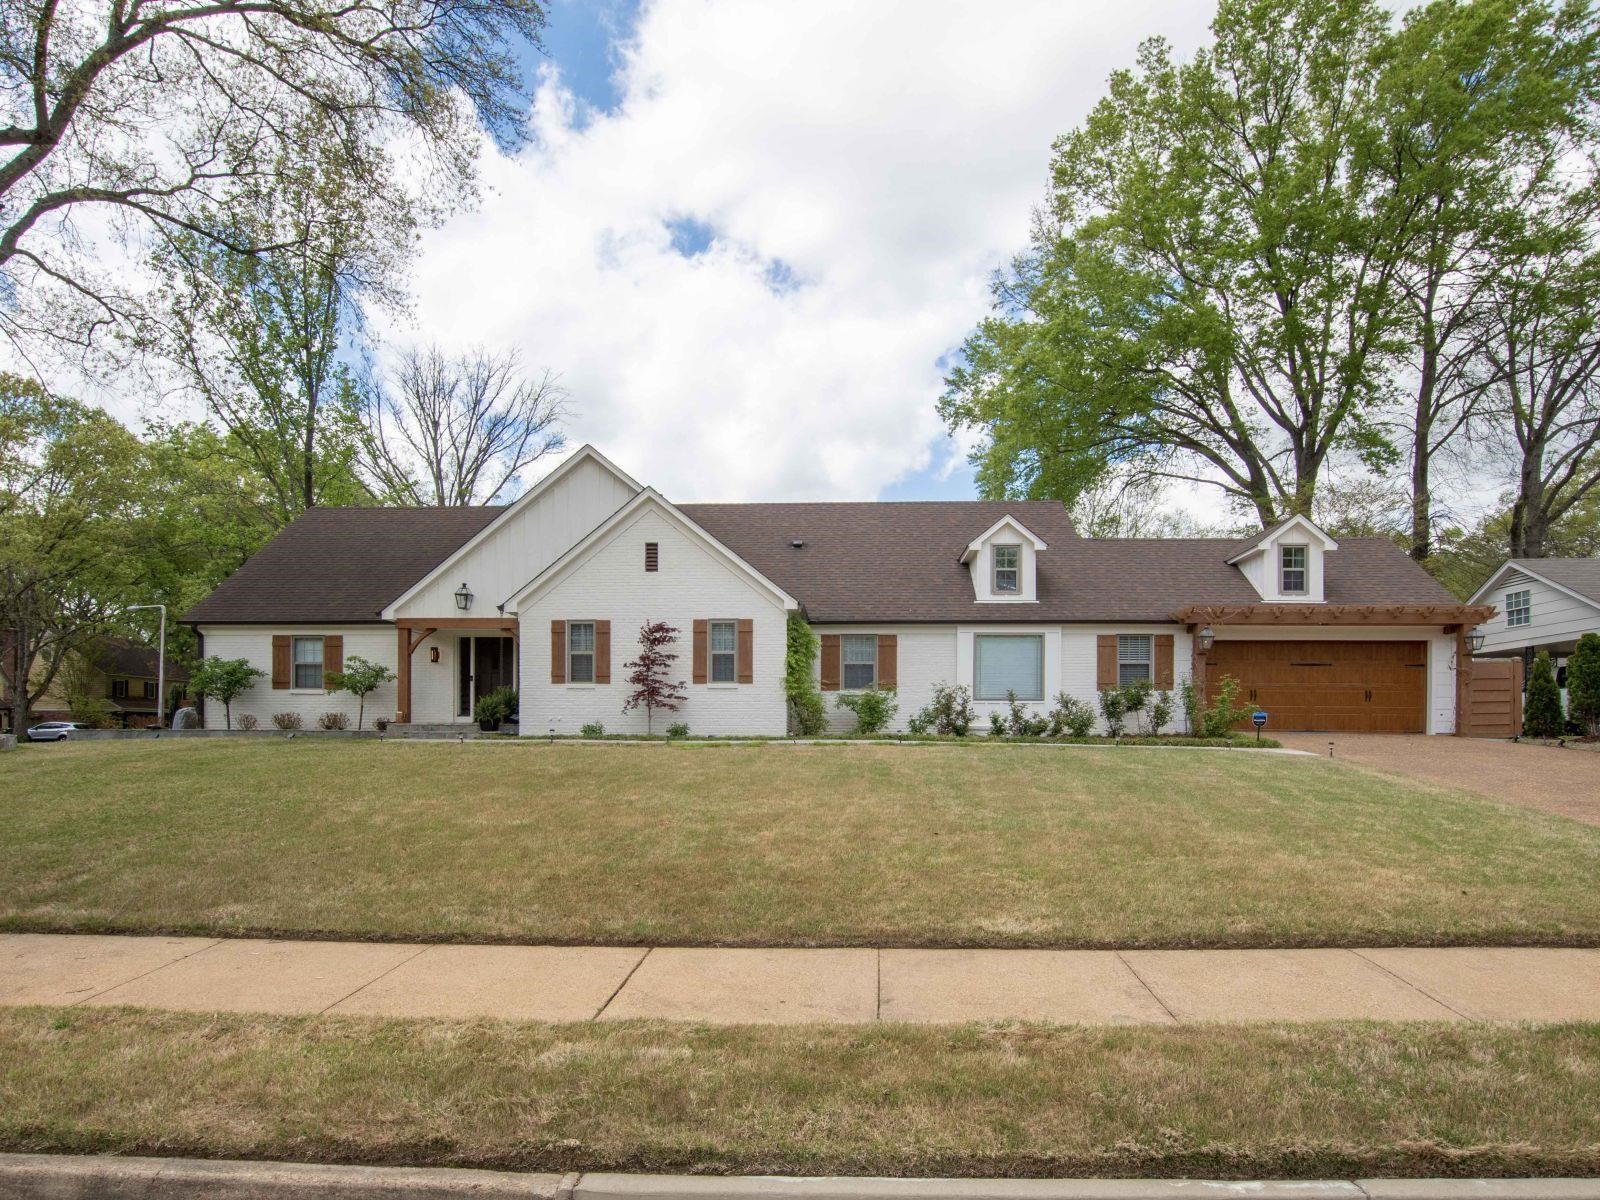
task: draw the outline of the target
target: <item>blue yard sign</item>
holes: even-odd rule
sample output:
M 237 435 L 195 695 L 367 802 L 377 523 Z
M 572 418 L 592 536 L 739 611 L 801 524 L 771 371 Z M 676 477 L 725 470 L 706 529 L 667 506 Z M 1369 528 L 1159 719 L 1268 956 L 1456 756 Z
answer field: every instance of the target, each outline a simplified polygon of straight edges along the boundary
M 1268 723 L 1268 713 L 1263 710 L 1258 710 L 1252 713 L 1252 721 L 1256 731 L 1256 739 L 1260 740 L 1260 731 Z

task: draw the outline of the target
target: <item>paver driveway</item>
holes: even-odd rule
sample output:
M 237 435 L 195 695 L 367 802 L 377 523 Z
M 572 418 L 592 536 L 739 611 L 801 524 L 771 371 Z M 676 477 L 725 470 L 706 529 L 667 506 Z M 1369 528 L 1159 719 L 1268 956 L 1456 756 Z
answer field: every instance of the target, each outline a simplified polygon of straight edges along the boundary
M 1287 747 L 1328 755 L 1331 742 L 1334 757 L 1414 779 L 1476 792 L 1487 797 L 1600 825 L 1600 753 L 1590 750 L 1514 743 L 1494 740 L 1397 734 L 1283 733 L 1274 735 Z

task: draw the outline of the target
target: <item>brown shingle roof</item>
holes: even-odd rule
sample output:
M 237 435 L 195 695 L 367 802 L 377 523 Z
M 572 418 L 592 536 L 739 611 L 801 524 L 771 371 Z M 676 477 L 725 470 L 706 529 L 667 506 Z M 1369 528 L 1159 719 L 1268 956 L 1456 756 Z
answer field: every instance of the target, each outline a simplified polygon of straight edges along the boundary
M 476 507 L 370 508 L 314 508 L 294 520 L 224 583 L 185 614 L 184 621 L 200 623 L 309 622 L 322 623 L 376 622 L 380 611 L 502 512 L 502 506 Z
M 1256 603 L 1260 597 L 1229 559 L 1248 543 L 1235 539 L 1087 539 L 1078 537 L 1063 506 L 1054 502 L 947 502 L 748 504 L 684 504 L 682 511 L 803 604 L 812 620 L 823 623 L 874 622 L 1167 621 L 1174 610 L 1192 604 Z M 1402 603 L 1453 602 L 1454 598 L 1386 538 L 1345 538 L 1327 558 L 1327 602 Z M 1038 560 L 1038 605 L 1017 606 L 976 603 L 968 569 L 958 561 L 967 544 L 1008 513 L 1048 543 Z
M 160 665 L 158 647 L 139 644 L 127 638 L 107 638 L 91 650 L 93 664 L 108 675 L 156 679 Z M 166 676 L 169 682 L 182 682 L 188 679 L 187 670 L 169 658 L 165 665 Z

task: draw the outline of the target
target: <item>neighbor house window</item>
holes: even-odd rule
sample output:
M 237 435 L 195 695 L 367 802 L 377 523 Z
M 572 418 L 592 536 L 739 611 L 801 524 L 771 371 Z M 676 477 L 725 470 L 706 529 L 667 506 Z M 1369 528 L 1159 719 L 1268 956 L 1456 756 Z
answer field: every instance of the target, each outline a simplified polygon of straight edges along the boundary
M 111 689 L 111 694 L 112 698 L 126 698 L 128 695 L 128 681 L 124 679 L 112 680 Z
M 847 634 L 841 638 L 842 686 L 845 690 L 862 690 L 872 688 L 876 681 L 877 636 L 873 635 Z
M 313 690 L 323 689 L 323 639 L 319 637 L 298 637 L 293 639 L 293 685 L 294 689 Z
M 569 622 L 567 626 L 568 634 L 568 681 L 572 683 L 587 684 L 594 682 L 595 626 L 593 622 Z
M 736 623 L 732 621 L 710 621 L 709 626 L 709 649 L 710 665 L 709 680 L 714 683 L 731 683 L 736 681 Z
M 1038 635 L 976 635 L 975 640 L 975 696 L 977 700 L 1005 701 L 1012 692 L 1020 700 L 1042 700 L 1044 692 L 1043 671 L 1043 637 Z
M 1525 589 L 1506 594 L 1506 622 L 1508 627 L 1527 626 L 1531 620 L 1531 590 Z
M 1301 545 L 1280 546 L 1280 592 L 1284 594 L 1305 594 L 1308 590 L 1308 547 Z
M 1017 593 L 1020 589 L 1020 545 L 1000 545 L 993 548 L 994 566 L 994 574 L 993 589 L 995 593 Z
M 143 684 L 143 697 L 146 699 L 154 699 L 156 696 L 156 685 L 154 681 L 145 680 Z
M 1152 635 L 1119 635 L 1117 640 L 1118 656 L 1118 686 L 1125 687 L 1137 681 L 1153 681 L 1152 658 Z

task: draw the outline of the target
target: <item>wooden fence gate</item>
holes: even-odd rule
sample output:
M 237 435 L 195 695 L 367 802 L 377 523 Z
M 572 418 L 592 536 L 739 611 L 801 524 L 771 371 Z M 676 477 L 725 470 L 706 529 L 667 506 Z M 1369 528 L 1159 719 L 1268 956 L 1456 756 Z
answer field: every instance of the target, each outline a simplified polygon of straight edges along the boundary
M 1523 661 L 1518 658 L 1473 659 L 1464 703 L 1460 716 L 1462 736 L 1486 738 L 1509 738 L 1519 735 L 1522 729 L 1523 685 Z

